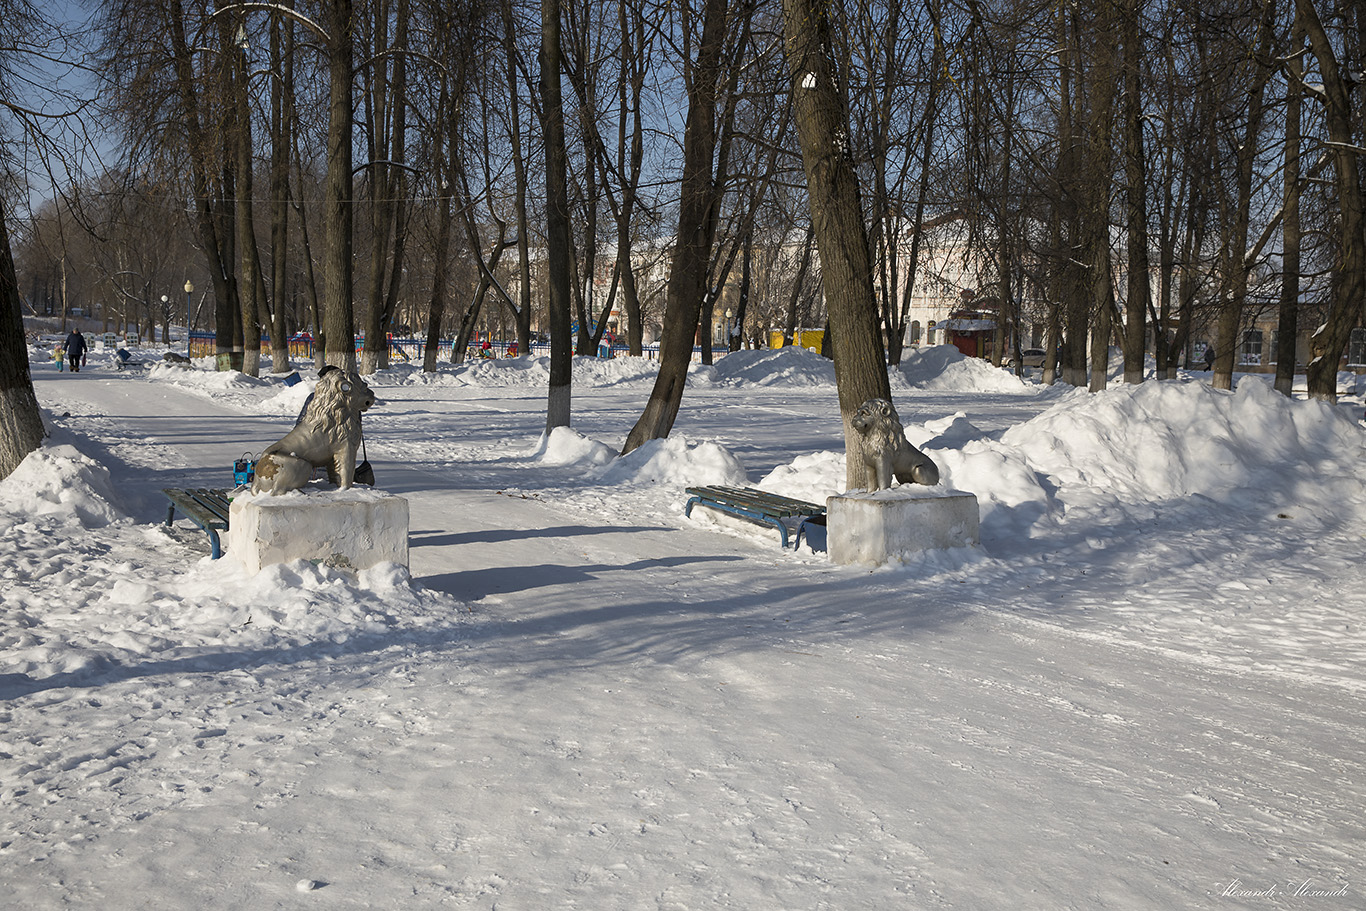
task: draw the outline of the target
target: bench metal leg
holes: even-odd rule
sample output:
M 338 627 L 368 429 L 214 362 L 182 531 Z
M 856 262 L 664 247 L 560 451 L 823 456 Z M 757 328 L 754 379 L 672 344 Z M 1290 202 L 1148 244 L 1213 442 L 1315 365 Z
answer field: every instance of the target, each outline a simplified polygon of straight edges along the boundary
M 781 537 L 781 545 L 783 549 L 788 549 L 789 537 L 787 527 L 780 519 L 765 519 L 778 529 Z
M 218 560 L 222 555 L 220 539 L 217 530 L 210 528 L 204 528 L 210 539 L 211 545 L 211 559 Z

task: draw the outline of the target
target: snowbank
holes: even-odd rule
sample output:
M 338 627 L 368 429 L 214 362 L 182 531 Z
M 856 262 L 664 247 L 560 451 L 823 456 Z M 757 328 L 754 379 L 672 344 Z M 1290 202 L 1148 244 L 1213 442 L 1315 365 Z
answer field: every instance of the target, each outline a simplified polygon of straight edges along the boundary
M 1116 386 L 1098 394 L 1074 393 L 1033 419 L 1008 429 L 998 440 L 988 438 L 961 413 L 944 420 L 906 427 L 908 440 L 928 453 L 941 467 L 941 485 L 977 494 L 982 505 L 984 541 L 1005 541 L 1013 535 L 1038 533 L 1035 522 L 1064 522 L 1068 510 L 1152 510 L 1199 499 L 1257 513 L 1278 513 L 1292 504 L 1324 516 L 1344 511 L 1366 512 L 1366 490 L 1352 467 L 1366 452 L 1362 428 L 1330 405 L 1286 399 L 1261 382 L 1242 382 L 1235 393 L 1217 391 L 1204 384 L 1148 383 Z M 815 453 L 774 469 L 758 485 L 775 492 L 819 502 L 844 489 L 843 453 Z
M 1017 394 L 1036 393 L 1040 387 L 1025 382 L 1009 371 L 995 367 L 983 359 L 966 357 L 952 344 L 905 349 L 899 371 L 911 388 L 925 391 L 950 392 L 1011 393 Z
M 416 364 L 397 365 L 366 379 L 373 386 L 400 385 L 444 385 L 478 387 L 494 389 L 515 388 L 547 389 L 550 375 L 550 357 L 527 355 L 515 358 L 475 359 L 458 365 L 438 364 L 436 372 L 426 373 Z M 588 357 L 573 357 L 573 384 L 577 387 L 604 387 L 639 381 L 652 381 L 658 369 L 658 362 L 643 358 L 621 356 L 611 359 Z
M 161 525 L 134 525 L 110 502 L 115 495 L 108 470 L 68 445 L 47 445 L 30 454 L 0 486 L 0 577 L 12 580 L 2 597 L 7 619 L 0 631 L 0 668 L 38 680 L 59 674 L 80 676 L 150 657 L 193 660 L 199 667 L 230 667 L 240 650 L 331 645 L 400 628 L 428 627 L 439 617 L 458 617 L 460 604 L 447 596 L 413 586 L 404 567 L 387 563 L 355 575 L 302 561 L 268 567 L 256 576 L 246 576 L 234 560 L 204 558 L 193 564 L 164 563 L 158 554 L 181 549 L 177 534 Z M 159 563 L 157 571 L 148 573 L 148 560 Z M 104 529 L 96 539 L 83 529 Z
M 675 434 L 666 439 L 647 441 L 635 450 L 611 463 L 596 480 L 599 485 L 664 485 L 676 488 L 697 485 L 733 485 L 746 483 L 747 473 L 743 465 L 724 447 L 712 441 L 691 442 L 686 436 Z
M 717 380 L 732 385 L 807 387 L 835 385 L 834 363 L 816 352 L 805 348 L 790 346 L 785 348 L 745 350 L 727 353 L 715 361 L 714 372 Z

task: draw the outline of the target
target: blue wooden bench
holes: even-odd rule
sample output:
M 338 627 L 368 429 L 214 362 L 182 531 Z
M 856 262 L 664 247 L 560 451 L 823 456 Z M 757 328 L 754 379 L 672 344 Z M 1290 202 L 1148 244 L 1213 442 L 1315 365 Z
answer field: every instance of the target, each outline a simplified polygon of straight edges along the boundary
M 755 489 L 720 486 L 688 487 L 686 491 L 690 496 L 685 509 L 685 516 L 690 516 L 694 506 L 699 504 L 729 514 L 772 526 L 779 531 L 783 549 L 788 548 L 789 530 L 785 519 L 799 518 L 804 520 L 811 517 L 822 515 L 827 511 L 824 506 Z
M 218 532 L 229 528 L 230 501 L 223 489 L 162 489 L 163 494 L 171 501 L 165 526 L 172 526 L 177 508 L 204 530 L 210 539 L 212 559 L 219 559 L 223 553 Z

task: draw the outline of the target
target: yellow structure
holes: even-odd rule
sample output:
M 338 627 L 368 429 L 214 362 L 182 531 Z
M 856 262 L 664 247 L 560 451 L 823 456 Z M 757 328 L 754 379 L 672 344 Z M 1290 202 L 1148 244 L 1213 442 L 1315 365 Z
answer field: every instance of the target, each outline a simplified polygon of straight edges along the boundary
M 796 331 L 792 346 L 807 348 L 819 352 L 823 344 L 824 330 L 801 329 Z M 784 332 L 780 330 L 770 330 L 770 348 L 779 348 L 784 347 Z

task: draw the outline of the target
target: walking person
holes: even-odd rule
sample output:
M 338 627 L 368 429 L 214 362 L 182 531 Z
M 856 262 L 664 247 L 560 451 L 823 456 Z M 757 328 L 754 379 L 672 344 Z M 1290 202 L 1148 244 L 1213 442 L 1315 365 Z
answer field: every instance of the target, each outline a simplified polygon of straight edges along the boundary
M 87 348 L 87 344 L 85 338 L 78 328 L 73 328 L 63 346 L 66 353 L 70 372 L 78 372 L 84 361 Z

